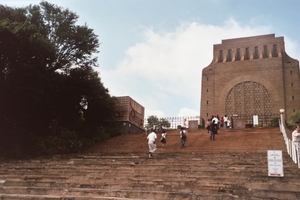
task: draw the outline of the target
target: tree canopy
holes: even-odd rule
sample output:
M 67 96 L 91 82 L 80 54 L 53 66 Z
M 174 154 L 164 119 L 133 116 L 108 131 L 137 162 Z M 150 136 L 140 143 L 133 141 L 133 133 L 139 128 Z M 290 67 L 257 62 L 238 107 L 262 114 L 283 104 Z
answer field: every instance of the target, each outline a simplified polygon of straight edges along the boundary
M 0 138 L 0 154 L 4 152 L 13 155 L 44 153 L 56 153 L 61 149 L 68 152 L 68 148 L 62 148 L 67 143 L 74 142 L 70 137 L 76 138 L 77 150 L 84 146 L 84 141 L 89 140 L 93 137 L 99 137 L 96 130 L 113 120 L 113 111 L 117 100 L 110 95 L 108 89 L 104 87 L 98 73 L 92 68 L 98 66 L 96 54 L 99 47 L 98 36 L 86 25 L 77 25 L 78 16 L 73 12 L 42 0 L 39 5 L 32 5 L 22 8 L 12 8 L 0 4 L 0 126 L 2 130 Z M 69 136 L 65 138 L 66 132 Z
M 164 118 L 159 119 L 157 116 L 152 115 L 147 118 L 147 123 L 146 128 L 148 129 L 152 128 L 155 129 L 160 128 L 158 129 L 169 128 L 170 126 L 170 122 Z

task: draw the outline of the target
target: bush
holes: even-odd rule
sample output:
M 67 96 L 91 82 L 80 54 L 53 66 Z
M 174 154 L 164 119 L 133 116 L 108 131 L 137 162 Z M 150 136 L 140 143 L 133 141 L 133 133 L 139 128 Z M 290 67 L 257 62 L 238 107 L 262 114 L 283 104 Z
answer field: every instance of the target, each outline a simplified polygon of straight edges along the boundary
M 281 118 L 277 117 L 275 117 L 271 119 L 271 127 L 279 127 L 279 119 Z
M 300 110 L 297 110 L 297 111 L 293 113 L 291 117 L 291 122 L 292 120 L 293 124 L 300 124 Z
M 55 136 L 52 135 L 46 138 L 39 138 L 35 139 L 37 140 L 35 147 L 36 151 L 36 155 L 50 155 L 57 154 L 74 153 L 78 153 L 82 151 L 83 147 L 83 142 L 81 138 L 79 138 L 79 137 L 75 131 L 72 131 L 66 128 L 63 128 L 59 130 L 57 135 Z
M 110 138 L 110 135 L 106 132 L 104 127 L 98 127 L 96 134 L 93 139 L 97 142 L 97 141 L 106 139 Z
M 89 137 L 88 137 L 85 139 L 90 140 L 90 142 L 95 143 L 99 142 L 99 141 L 107 139 L 111 137 L 118 136 L 116 135 L 121 135 L 121 131 L 117 128 L 108 126 L 101 126 L 94 130 L 89 130 Z

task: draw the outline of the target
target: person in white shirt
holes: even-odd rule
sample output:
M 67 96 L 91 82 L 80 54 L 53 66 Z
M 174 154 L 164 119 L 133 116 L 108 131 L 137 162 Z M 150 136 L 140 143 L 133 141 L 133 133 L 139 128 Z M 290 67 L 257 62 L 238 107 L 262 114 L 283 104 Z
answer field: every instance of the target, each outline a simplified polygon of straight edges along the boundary
M 148 141 L 149 153 L 149 158 L 153 158 L 153 154 L 156 150 L 156 142 L 157 136 L 153 129 L 152 129 L 150 134 L 147 137 Z
M 213 116 L 212 121 L 212 122 L 215 127 L 215 134 L 217 134 L 219 121 L 217 117 L 215 116 Z
M 228 128 L 228 123 L 227 125 L 228 121 L 228 118 L 226 114 L 223 118 L 224 124 L 225 124 L 225 128 Z
M 299 133 L 300 129 L 298 124 L 295 128 L 295 129 L 292 133 L 292 141 L 294 145 L 298 145 L 299 148 L 300 146 L 300 131 Z
M 227 123 L 227 128 L 231 128 L 231 122 L 228 118 Z
M 218 125 L 219 119 L 215 116 L 214 115 L 212 120 L 215 125 Z

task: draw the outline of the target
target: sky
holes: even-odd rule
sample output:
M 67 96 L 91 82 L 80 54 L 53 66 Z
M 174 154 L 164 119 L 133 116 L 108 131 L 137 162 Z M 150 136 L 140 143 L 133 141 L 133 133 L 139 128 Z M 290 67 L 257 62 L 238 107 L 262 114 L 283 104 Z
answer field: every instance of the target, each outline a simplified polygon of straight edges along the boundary
M 56 0 L 48 0 L 48 2 L 76 13 L 79 17 L 78 24 L 82 26 L 86 23 L 89 28 L 93 29 L 101 44 L 97 55 L 99 67 L 94 69 L 98 71 L 102 82 L 112 96 L 129 96 L 145 108 L 145 117 L 152 115 L 159 117 L 177 117 L 200 116 L 201 84 L 202 69 L 208 66 L 213 58 L 213 44 L 222 44 L 222 40 L 227 39 L 268 34 L 275 34 L 275 37 L 284 37 L 286 52 L 290 57 L 300 60 L 300 1 L 296 0 L 170 0 Z M 42 1 L 30 0 L 2 0 L 0 4 L 12 7 L 20 7 L 38 4 Z

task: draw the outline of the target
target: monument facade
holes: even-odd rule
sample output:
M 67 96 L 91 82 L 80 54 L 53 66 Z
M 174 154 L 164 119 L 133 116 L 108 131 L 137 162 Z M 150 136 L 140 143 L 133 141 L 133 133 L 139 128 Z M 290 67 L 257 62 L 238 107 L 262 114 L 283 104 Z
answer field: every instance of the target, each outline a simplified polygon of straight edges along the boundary
M 286 121 L 289 121 L 291 116 L 295 111 L 300 109 L 300 88 L 299 61 L 290 57 L 285 51 L 284 37 L 275 37 L 275 34 L 269 34 L 250 37 L 239 38 L 222 40 L 222 44 L 215 44 L 213 48 L 213 59 L 211 63 L 202 70 L 202 84 L 200 110 L 201 117 L 205 120 L 214 115 L 224 116 L 225 114 L 231 117 L 239 117 L 245 120 L 245 123 L 253 123 L 253 115 L 257 116 L 261 123 L 265 123 L 260 120 L 263 119 L 269 121 L 272 117 L 280 115 L 279 110 L 284 108 L 285 112 L 283 114 Z

